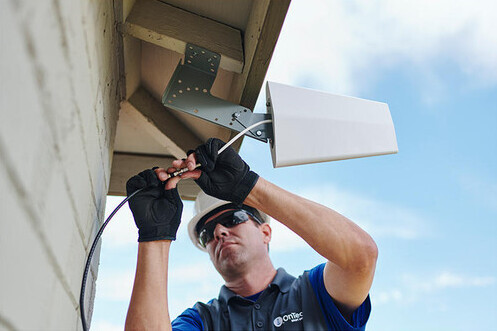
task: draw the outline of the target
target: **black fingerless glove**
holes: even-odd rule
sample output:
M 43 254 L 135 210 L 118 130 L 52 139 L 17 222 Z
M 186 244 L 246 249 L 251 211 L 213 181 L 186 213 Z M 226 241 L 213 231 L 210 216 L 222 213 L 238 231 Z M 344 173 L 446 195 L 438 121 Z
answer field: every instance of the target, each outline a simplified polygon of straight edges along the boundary
M 157 177 L 154 171 L 149 169 L 144 171 L 128 180 L 126 187 L 128 196 L 138 189 L 145 187 L 149 187 L 136 195 L 129 200 L 129 205 L 134 217 L 135 223 L 139 231 L 138 242 L 161 240 L 175 240 L 178 227 L 180 223 L 183 205 L 177 189 L 165 190 L 164 185 Z
M 239 204 L 243 202 L 255 185 L 259 177 L 255 172 L 251 171 L 249 167 L 232 147 L 228 147 L 225 151 L 218 155 L 218 150 L 226 144 L 222 140 L 215 138 L 211 138 L 204 144 L 199 146 L 195 151 L 197 162 L 201 164 L 202 175 L 195 181 L 204 192 L 219 199 L 230 201 Z

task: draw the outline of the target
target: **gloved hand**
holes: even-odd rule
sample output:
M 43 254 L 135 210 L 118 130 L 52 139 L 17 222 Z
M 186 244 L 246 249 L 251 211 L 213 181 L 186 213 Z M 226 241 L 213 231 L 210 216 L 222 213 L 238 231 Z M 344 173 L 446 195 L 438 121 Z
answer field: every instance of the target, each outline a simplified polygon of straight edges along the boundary
M 144 190 L 129 200 L 129 205 L 134 217 L 134 219 L 139 232 L 138 242 L 161 240 L 175 240 L 178 227 L 180 223 L 183 205 L 180 197 L 176 188 L 169 190 L 165 190 L 164 186 L 158 178 L 153 170 L 148 169 L 129 179 L 126 186 L 128 196 L 138 189 L 145 187 L 152 186 Z
M 243 202 L 255 185 L 259 177 L 255 172 L 251 171 L 249 167 L 232 147 L 228 147 L 225 151 L 218 155 L 218 150 L 225 144 L 222 140 L 215 138 L 210 138 L 206 143 L 197 147 L 195 154 L 197 162 L 201 164 L 202 175 L 195 181 L 201 188 L 206 193 L 219 199 L 230 201 L 239 204 Z

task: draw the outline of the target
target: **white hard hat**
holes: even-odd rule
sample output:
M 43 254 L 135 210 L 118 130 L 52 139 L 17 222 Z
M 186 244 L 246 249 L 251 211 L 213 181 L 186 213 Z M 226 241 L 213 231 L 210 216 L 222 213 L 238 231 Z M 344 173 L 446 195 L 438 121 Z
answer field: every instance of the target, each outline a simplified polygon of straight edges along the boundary
M 218 199 L 208 195 L 202 191 L 198 195 L 195 201 L 194 208 L 195 215 L 188 224 L 188 232 L 191 240 L 194 245 L 202 251 L 206 251 L 206 249 L 200 245 L 196 231 L 196 227 L 199 221 L 204 218 L 207 214 L 216 209 L 222 206 L 227 205 L 234 205 L 231 202 L 223 200 Z M 269 223 L 270 219 L 268 215 L 258 210 L 257 211 L 260 216 L 260 220 L 264 223 Z

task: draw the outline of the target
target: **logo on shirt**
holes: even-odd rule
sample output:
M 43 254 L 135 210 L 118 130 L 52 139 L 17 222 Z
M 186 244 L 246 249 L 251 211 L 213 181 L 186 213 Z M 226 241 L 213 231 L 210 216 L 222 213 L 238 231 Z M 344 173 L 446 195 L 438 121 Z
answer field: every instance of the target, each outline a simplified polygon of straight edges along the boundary
M 279 316 L 274 319 L 273 323 L 275 326 L 276 327 L 280 327 L 286 322 L 297 322 L 302 320 L 303 318 L 303 312 L 294 312 L 281 316 Z

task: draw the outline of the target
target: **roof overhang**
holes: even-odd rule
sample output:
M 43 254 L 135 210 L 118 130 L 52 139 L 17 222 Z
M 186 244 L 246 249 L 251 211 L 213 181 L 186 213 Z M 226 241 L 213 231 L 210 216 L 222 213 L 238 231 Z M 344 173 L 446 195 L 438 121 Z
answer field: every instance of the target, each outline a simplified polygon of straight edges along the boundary
M 285 17 L 291 0 L 124 0 L 115 2 L 116 12 L 122 12 L 121 26 L 122 36 L 122 53 L 120 57 L 123 79 L 122 90 L 123 98 L 116 133 L 109 191 L 113 195 L 125 195 L 125 184 L 128 178 L 141 171 L 154 166 L 169 167 L 174 159 L 183 158 L 187 152 L 212 136 L 226 141 L 235 135 L 233 131 L 161 105 L 161 97 L 173 74 L 179 61 L 183 61 L 187 42 L 222 55 L 216 78 L 210 92 L 214 96 L 253 110 L 258 97 Z M 178 187 L 183 198 L 194 199 L 199 190 L 192 180 L 183 180 Z M 241 140 L 233 146 L 239 150 Z

